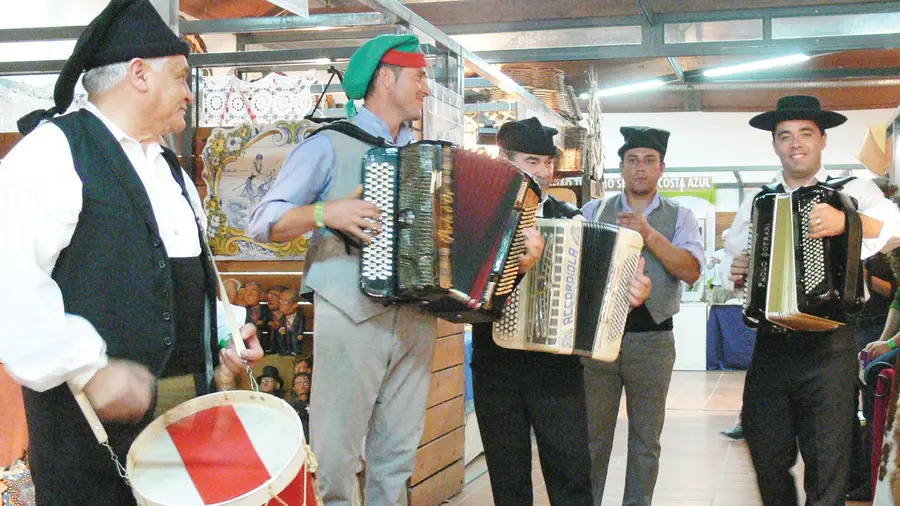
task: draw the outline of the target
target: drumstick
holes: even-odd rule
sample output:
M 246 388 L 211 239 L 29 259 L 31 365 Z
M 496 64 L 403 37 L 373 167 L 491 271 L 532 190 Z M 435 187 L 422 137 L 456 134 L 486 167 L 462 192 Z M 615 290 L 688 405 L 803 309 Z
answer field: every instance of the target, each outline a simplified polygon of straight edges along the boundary
M 78 390 L 73 386 L 71 382 L 67 383 L 78 405 L 88 422 L 93 434 L 101 445 L 105 445 L 108 441 L 108 436 L 100 420 L 83 390 Z
M 218 270 L 211 251 L 205 238 L 201 241 L 211 264 L 217 282 L 218 288 L 223 305 L 227 324 L 231 339 L 239 358 L 241 358 L 241 354 L 246 348 L 232 310 L 231 304 L 228 298 L 223 281 Z

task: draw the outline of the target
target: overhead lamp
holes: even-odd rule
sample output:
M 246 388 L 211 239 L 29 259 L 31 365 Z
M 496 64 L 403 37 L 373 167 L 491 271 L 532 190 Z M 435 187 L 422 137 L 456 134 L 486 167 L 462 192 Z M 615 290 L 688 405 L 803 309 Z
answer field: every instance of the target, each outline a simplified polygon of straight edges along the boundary
M 308 18 L 309 16 L 308 0 L 270 0 L 268 1 L 276 6 L 289 11 L 297 15 Z
M 617 95 L 653 89 L 661 87 L 665 85 L 665 81 L 658 79 L 652 79 L 654 80 L 643 81 L 626 85 L 599 90 L 598 95 L 602 97 Z
M 783 66 L 804 62 L 810 59 L 809 55 L 801 54 L 791 55 L 752 62 L 710 69 L 703 72 L 704 77 L 719 77 L 736 74 L 768 69 Z

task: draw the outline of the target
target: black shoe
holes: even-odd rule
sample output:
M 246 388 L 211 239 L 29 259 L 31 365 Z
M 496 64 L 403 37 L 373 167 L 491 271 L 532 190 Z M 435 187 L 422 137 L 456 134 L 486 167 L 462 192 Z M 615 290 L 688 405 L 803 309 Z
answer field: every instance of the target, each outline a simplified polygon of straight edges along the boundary
M 725 431 L 719 433 L 731 439 L 736 440 L 744 440 L 744 434 L 742 425 L 738 425 L 732 429 Z
M 863 502 L 867 502 L 872 500 L 872 493 L 868 484 L 864 484 L 848 492 L 846 496 L 846 500 L 851 501 Z

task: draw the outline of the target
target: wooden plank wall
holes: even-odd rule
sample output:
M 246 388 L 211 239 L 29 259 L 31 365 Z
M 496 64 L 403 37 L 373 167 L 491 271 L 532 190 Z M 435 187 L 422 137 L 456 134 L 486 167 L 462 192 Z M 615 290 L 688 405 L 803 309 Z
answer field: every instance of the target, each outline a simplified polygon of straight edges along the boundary
M 408 496 L 410 506 L 436 506 L 463 490 L 465 467 L 463 459 L 465 414 L 464 399 L 464 349 L 463 326 L 439 320 L 436 332 L 436 341 L 424 431 L 417 451 L 415 468 L 409 483 Z

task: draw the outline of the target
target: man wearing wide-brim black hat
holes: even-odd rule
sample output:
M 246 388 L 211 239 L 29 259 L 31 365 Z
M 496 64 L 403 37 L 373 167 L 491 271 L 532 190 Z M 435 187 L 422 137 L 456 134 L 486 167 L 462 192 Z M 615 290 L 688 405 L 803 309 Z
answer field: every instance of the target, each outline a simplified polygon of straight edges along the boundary
M 858 366 L 855 355 L 858 347 L 855 324 L 847 324 L 831 332 L 781 332 L 766 324 L 760 326 L 751 364 L 746 376 L 742 420 L 764 505 L 797 505 L 797 494 L 791 468 L 796 461 L 798 447 L 805 464 L 804 487 L 808 504 L 843 504 L 848 486 L 852 424 L 857 423 L 854 391 Z M 817 98 L 809 96 L 788 96 L 780 99 L 775 109 L 750 119 L 750 126 L 770 133 L 774 150 L 781 162 L 782 169 L 768 186 L 771 191 L 786 192 L 829 179 L 820 159 L 827 143 L 826 130 L 844 124 L 846 116 L 822 109 Z M 846 183 L 841 191 L 856 199 L 863 230 L 862 258 L 900 246 L 900 210 L 883 196 L 878 187 L 870 181 L 855 179 Z M 752 198 L 746 198 L 736 217 L 726 242 L 724 265 L 731 265 L 731 278 L 724 283 L 743 287 L 749 271 L 748 243 Z M 828 204 L 816 204 L 809 216 L 810 239 L 840 235 L 845 229 L 845 214 Z
M 157 376 L 194 377 L 197 393 L 230 386 L 246 368 L 233 349 L 218 351 L 218 337 L 204 334 L 215 327 L 214 295 L 210 259 L 201 253 L 200 202 L 197 191 L 172 152 L 160 147 L 160 137 L 185 128 L 184 115 L 193 100 L 188 82 L 187 45 L 174 34 L 147 0 L 113 0 L 83 31 L 55 86 L 53 108 L 24 116 L 17 125 L 25 136 L 0 164 L 0 235 L 16 240 L 16 246 L 0 248 L 0 263 L 5 267 L 0 283 L 5 330 L 0 334 L 0 361 L 22 385 L 29 435 L 29 461 L 39 505 L 134 505 L 132 492 L 111 461 L 108 449 L 99 445 L 71 392 L 82 390 L 106 427 L 111 448 L 123 463 L 134 437 L 152 420 Z M 84 109 L 63 116 L 73 100 L 75 84 L 83 72 L 89 102 Z M 241 329 L 245 338 L 252 336 L 244 358 L 252 361 L 262 357 L 252 324 Z

